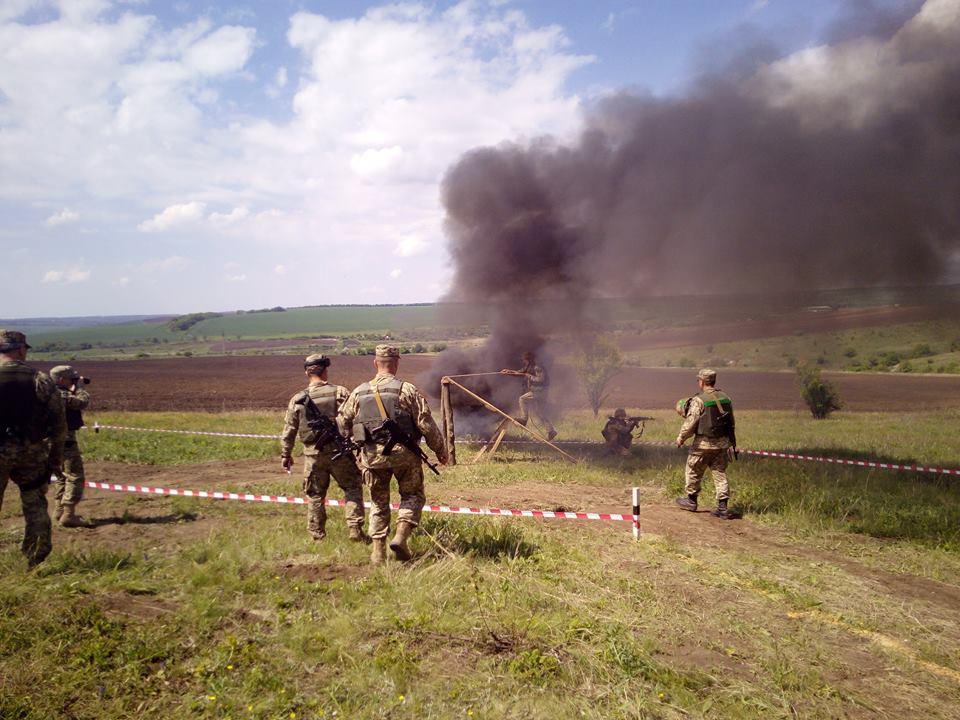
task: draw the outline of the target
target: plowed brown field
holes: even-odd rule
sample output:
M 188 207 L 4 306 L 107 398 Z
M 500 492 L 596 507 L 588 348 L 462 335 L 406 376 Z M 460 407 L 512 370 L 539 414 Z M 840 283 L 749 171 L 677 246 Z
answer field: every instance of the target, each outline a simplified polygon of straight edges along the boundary
M 101 361 L 77 363 L 78 371 L 95 379 L 91 389 L 97 410 L 155 411 L 166 410 L 215 412 L 232 410 L 273 409 L 284 406 L 291 395 L 306 384 L 299 356 L 274 356 L 181 358 L 132 361 Z M 838 387 L 848 409 L 863 411 L 925 410 L 960 406 L 960 377 L 881 374 L 825 373 Z M 610 397 L 613 404 L 642 408 L 672 407 L 678 398 L 696 393 L 695 371 L 687 369 L 657 369 L 629 367 L 611 381 Z M 801 405 L 793 374 L 788 372 L 722 371 L 718 384 L 736 399 L 737 407 L 745 409 L 793 409 Z M 373 362 L 371 357 L 335 357 L 330 380 L 351 388 L 373 376 Z M 585 399 L 570 370 L 560 366 L 554 374 L 553 398 L 570 407 L 585 406 Z M 402 358 L 400 375 L 417 383 L 431 366 L 433 357 L 412 355 Z M 44 370 L 50 369 L 51 363 L 35 363 Z M 575 388 L 572 392 L 562 393 L 565 387 Z

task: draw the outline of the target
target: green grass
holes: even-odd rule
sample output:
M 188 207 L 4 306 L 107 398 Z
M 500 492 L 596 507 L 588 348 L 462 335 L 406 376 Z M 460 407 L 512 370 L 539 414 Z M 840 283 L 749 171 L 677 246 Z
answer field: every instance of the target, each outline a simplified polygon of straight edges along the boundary
M 646 366 L 729 366 L 762 369 L 781 369 L 791 367 L 798 363 L 813 363 L 829 369 L 859 371 L 886 371 L 893 368 L 902 369 L 901 362 L 908 359 L 912 372 L 960 372 L 960 320 L 943 320 L 826 333 L 809 333 L 736 342 L 645 351 L 627 354 L 630 362 Z M 917 357 L 917 348 L 926 345 L 933 355 Z
M 124 521 L 116 531 L 57 531 L 55 553 L 35 573 L 25 573 L 9 494 L 0 535 L 0 718 L 152 718 L 746 718 L 851 717 L 890 714 L 950 719 L 960 705 L 960 686 L 928 669 L 960 670 L 960 639 L 955 608 L 907 601 L 850 565 L 960 582 L 960 483 L 903 474 L 766 460 L 743 460 L 729 470 L 737 502 L 747 510 L 747 522 L 772 525 L 781 543 L 699 542 L 696 530 L 673 537 L 651 534 L 634 544 L 626 525 L 427 516 L 413 541 L 416 562 L 369 570 L 366 547 L 346 542 L 341 513 L 332 510 L 328 537 L 320 546 L 307 539 L 301 508 L 98 493 Z M 632 458 L 603 458 L 590 447 L 577 467 L 520 446 L 509 446 L 491 462 L 446 470 L 441 485 L 429 480 L 428 494 L 468 495 L 471 490 L 555 485 L 569 509 L 590 509 L 576 487 L 606 488 L 626 502 L 628 486 L 642 485 L 645 502 L 666 502 L 679 490 L 683 454 L 666 448 L 640 448 Z M 946 430 L 956 426 L 957 414 L 839 414 L 829 421 L 813 421 L 787 413 L 740 413 L 743 444 L 827 448 L 850 455 L 884 452 L 893 456 L 929 453 L 930 461 L 949 459 L 957 447 Z M 159 464 L 275 456 L 274 443 L 104 431 L 82 436 L 86 457 Z M 144 426 L 277 433 L 279 414 L 98 414 L 99 421 Z M 594 438 L 600 428 L 590 415 L 569 414 L 559 426 L 564 437 Z M 651 438 L 668 439 L 679 419 L 661 412 L 647 430 Z M 262 490 L 289 493 L 289 479 L 268 476 Z M 863 632 L 882 633 L 885 645 L 862 640 Z

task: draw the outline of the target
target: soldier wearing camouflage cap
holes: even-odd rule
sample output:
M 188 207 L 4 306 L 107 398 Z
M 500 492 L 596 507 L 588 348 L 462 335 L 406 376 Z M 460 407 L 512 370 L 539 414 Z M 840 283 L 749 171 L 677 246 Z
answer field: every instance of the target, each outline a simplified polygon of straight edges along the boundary
M 370 540 L 363 532 L 364 513 L 363 496 L 360 472 L 352 456 L 347 455 L 333 459 L 337 448 L 331 443 L 318 449 L 316 433 L 308 426 L 306 397 L 310 398 L 318 411 L 335 423 L 339 410 L 350 393 L 345 387 L 328 383 L 328 372 L 332 361 L 326 355 L 312 354 L 305 359 L 304 370 L 310 384 L 291 398 L 287 408 L 281 439 L 281 460 L 283 469 L 289 471 L 293 464 L 292 453 L 298 435 L 304 446 L 304 468 L 303 491 L 309 500 L 307 519 L 308 531 L 314 540 L 320 541 L 326 536 L 326 496 L 332 476 L 343 492 L 346 501 L 345 512 L 350 539 L 359 542 Z
M 85 476 L 82 456 L 77 439 L 77 431 L 84 425 L 82 411 L 88 407 L 90 400 L 89 394 L 82 386 L 89 381 L 81 376 L 71 365 L 60 365 L 51 369 L 50 376 L 57 385 L 64 403 L 67 427 L 67 434 L 64 446 L 63 472 L 55 477 L 54 484 L 56 488 L 56 504 L 55 517 L 61 526 L 69 528 L 86 526 L 84 519 L 76 514 L 76 507 L 82 499 L 85 482 Z
M 46 495 L 51 472 L 59 473 L 61 469 L 66 428 L 63 402 L 56 386 L 49 376 L 25 364 L 29 346 L 23 333 L 0 329 L 0 507 L 8 480 L 13 480 L 20 492 L 25 524 L 24 538 L 21 548 L 31 568 L 42 562 L 51 551 L 51 522 L 47 507 Z
M 370 486 L 373 508 L 370 519 L 370 534 L 373 539 L 371 561 L 376 565 L 385 561 L 390 521 L 390 482 L 396 476 L 400 497 L 400 508 L 397 515 L 396 533 L 389 545 L 398 560 L 409 560 L 411 556 L 407 541 L 419 523 L 425 500 L 422 460 L 407 448 L 397 444 L 387 455 L 383 438 L 375 432 L 386 419 L 394 420 L 404 433 L 417 443 L 423 438 L 443 466 L 447 463 L 447 457 L 444 440 L 432 416 L 427 400 L 415 386 L 396 377 L 399 366 L 400 351 L 391 345 L 378 345 L 375 352 L 376 377 L 355 389 L 341 408 L 339 420 L 343 432 L 362 444 L 362 462 L 365 483 Z
M 678 498 L 676 502 L 684 509 L 694 512 L 698 509 L 698 498 L 704 473 L 709 467 L 715 484 L 717 507 L 712 513 L 716 518 L 729 519 L 734 516 L 728 508 L 729 488 L 726 471 L 730 455 L 735 454 L 737 446 L 732 402 L 728 395 L 715 387 L 717 373 L 711 369 L 703 369 L 698 372 L 697 381 L 701 392 L 687 401 L 678 402 L 678 413 L 682 411 L 682 404 L 686 402 L 686 414 L 675 444 L 680 447 L 693 435 L 694 441 L 689 451 L 685 474 L 686 488 L 686 497 Z
M 610 453 L 629 457 L 633 438 L 633 431 L 643 422 L 637 418 L 628 418 L 625 408 L 617 408 L 612 416 L 610 416 L 601 433 L 606 443 L 606 450 Z

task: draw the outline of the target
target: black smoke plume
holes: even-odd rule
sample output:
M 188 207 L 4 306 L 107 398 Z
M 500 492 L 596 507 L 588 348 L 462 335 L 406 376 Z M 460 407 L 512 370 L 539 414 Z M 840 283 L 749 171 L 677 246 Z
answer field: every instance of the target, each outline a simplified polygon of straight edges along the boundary
M 871 4 L 860 2 L 833 35 L 834 42 L 744 69 L 743 61 L 723 64 L 730 70 L 705 73 L 683 97 L 653 97 L 622 93 L 604 100 L 587 115 L 581 135 L 569 145 L 547 137 L 525 144 L 509 143 L 468 152 L 449 170 L 441 188 L 454 275 L 448 300 L 498 305 L 491 342 L 483 355 L 456 361 L 459 369 L 493 368 L 560 328 L 577 331 L 583 324 L 582 299 L 596 297 L 740 293 L 936 282 L 960 247 L 960 0 L 927 0 L 914 14 L 891 28 L 891 12 L 869 12 Z M 555 302 L 558 313 L 542 313 L 542 301 Z M 852 17 L 872 34 L 852 33 Z

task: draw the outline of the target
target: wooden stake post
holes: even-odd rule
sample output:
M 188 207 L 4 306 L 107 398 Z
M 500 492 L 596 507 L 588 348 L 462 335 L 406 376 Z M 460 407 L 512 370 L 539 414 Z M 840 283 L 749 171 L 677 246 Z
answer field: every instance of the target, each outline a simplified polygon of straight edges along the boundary
M 475 462 L 493 453 L 498 448 L 511 424 L 515 426 L 539 442 L 548 446 L 560 454 L 571 463 L 577 464 L 577 460 L 544 437 L 506 413 L 491 403 L 454 380 L 449 376 L 444 376 L 441 381 L 441 405 L 444 418 L 444 427 L 451 429 L 451 435 L 445 435 L 449 447 L 453 445 L 454 438 L 452 434 L 452 406 L 450 402 L 449 386 L 452 385 L 479 402 L 487 409 L 501 416 L 503 420 L 495 432 L 491 442 L 482 449 L 475 458 Z M 444 397 L 447 398 L 444 406 Z M 446 387 L 446 395 L 443 394 Z
M 454 417 L 450 397 L 450 383 L 449 378 L 444 377 L 441 381 L 441 408 L 442 426 L 448 458 L 448 463 L 451 467 L 457 464 L 456 458 L 455 435 Z

